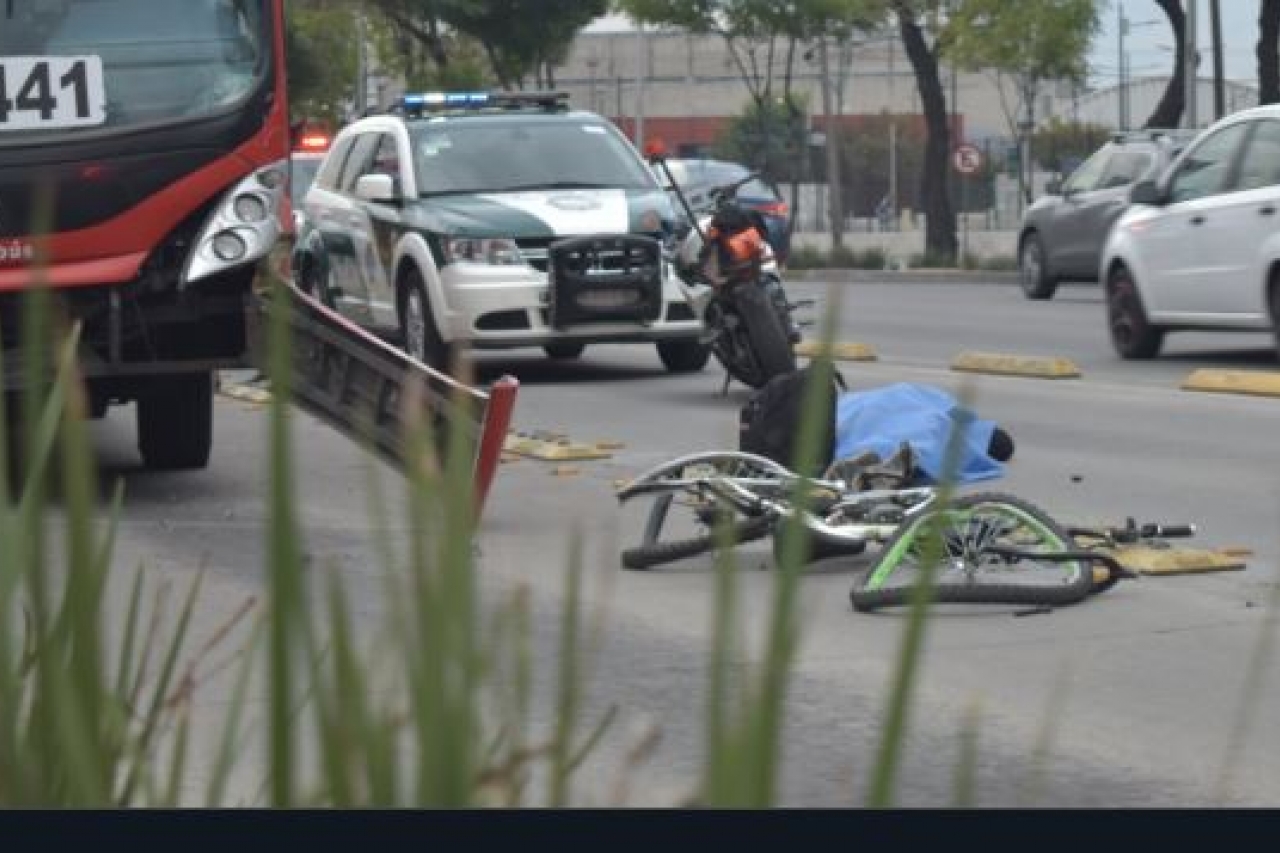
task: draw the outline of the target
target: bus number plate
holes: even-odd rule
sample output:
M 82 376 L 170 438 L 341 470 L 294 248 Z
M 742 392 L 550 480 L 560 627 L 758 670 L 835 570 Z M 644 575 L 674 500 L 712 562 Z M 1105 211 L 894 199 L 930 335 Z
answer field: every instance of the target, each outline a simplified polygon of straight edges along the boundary
M 96 56 L 81 56 L 31 57 L 9 56 L 0 58 L 0 132 L 56 129 L 95 126 L 103 124 L 106 118 L 103 72 L 101 58 Z

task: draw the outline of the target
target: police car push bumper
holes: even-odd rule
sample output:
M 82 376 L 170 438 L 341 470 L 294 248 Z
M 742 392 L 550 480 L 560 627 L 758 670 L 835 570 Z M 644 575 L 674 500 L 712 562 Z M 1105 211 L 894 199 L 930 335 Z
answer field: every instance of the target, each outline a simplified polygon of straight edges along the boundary
M 696 337 L 702 329 L 700 314 L 692 303 L 699 295 L 687 289 L 679 279 L 668 273 L 669 265 L 659 262 L 659 278 L 630 293 L 616 287 L 618 278 L 601 276 L 603 286 L 595 288 L 581 284 L 594 276 L 586 269 L 571 273 L 562 287 L 553 283 L 553 276 L 528 266 L 494 266 L 477 263 L 452 263 L 439 270 L 448 302 L 448 329 L 443 331 L 452 339 L 467 339 L 470 345 L 481 349 L 543 344 L 566 339 L 605 342 L 649 342 Z M 600 238 L 568 238 L 557 243 L 569 246 L 594 239 L 614 240 L 629 235 L 604 235 Z M 555 269 L 550 251 L 547 270 Z

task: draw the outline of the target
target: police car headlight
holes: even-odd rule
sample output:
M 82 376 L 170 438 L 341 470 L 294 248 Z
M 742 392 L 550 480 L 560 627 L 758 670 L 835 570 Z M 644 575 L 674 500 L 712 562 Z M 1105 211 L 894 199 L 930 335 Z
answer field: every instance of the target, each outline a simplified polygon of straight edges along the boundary
M 524 265 L 524 259 L 515 241 L 509 238 L 452 238 L 444 242 L 444 252 L 447 263 L 466 263 L 501 266 L 516 265 Z

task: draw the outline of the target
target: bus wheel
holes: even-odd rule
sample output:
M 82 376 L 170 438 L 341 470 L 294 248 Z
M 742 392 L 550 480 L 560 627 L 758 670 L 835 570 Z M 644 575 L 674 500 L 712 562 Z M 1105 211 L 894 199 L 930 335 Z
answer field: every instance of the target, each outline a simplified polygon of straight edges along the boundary
M 207 466 L 212 443 L 213 407 L 213 372 L 195 374 L 157 377 L 137 397 L 138 447 L 146 467 L 155 470 L 201 469 Z

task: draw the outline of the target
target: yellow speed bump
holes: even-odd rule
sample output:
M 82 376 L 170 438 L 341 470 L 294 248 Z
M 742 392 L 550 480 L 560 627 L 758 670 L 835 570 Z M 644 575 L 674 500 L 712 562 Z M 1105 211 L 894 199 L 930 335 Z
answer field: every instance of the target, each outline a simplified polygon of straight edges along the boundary
M 507 435 L 503 448 L 506 452 L 546 461 L 571 461 L 590 460 L 611 458 L 612 454 L 596 445 L 575 443 L 566 438 L 560 438 L 552 440 L 516 433 Z
M 1247 395 L 1280 397 L 1280 372 L 1216 370 L 1212 369 L 1199 369 L 1190 374 L 1181 385 L 1182 390 L 1243 394 Z
M 826 349 L 833 360 L 846 361 L 877 361 L 877 355 L 873 347 L 867 344 L 855 342 L 833 343 L 825 348 L 822 343 L 817 341 L 804 341 L 795 345 L 794 351 L 797 356 L 812 358 L 817 357 Z
M 1230 549 L 1216 550 L 1177 548 L 1155 548 L 1135 546 L 1115 549 L 1112 553 L 1123 566 L 1142 575 L 1176 575 L 1245 570 L 1245 564 L 1238 550 Z
M 1081 371 L 1071 360 L 1063 358 L 1036 357 L 976 352 L 962 352 L 952 361 L 951 368 L 954 371 L 1054 379 L 1077 378 L 1081 377 Z

